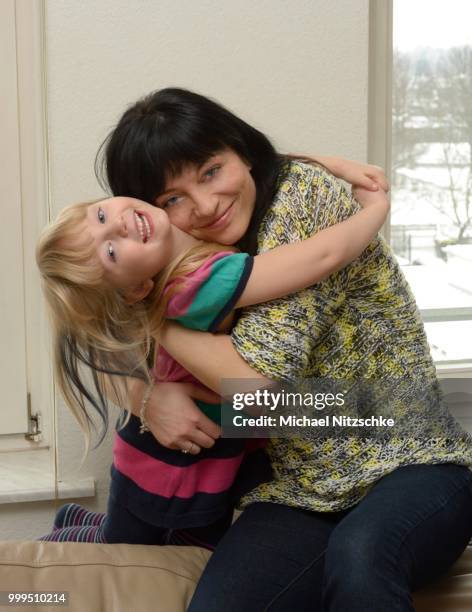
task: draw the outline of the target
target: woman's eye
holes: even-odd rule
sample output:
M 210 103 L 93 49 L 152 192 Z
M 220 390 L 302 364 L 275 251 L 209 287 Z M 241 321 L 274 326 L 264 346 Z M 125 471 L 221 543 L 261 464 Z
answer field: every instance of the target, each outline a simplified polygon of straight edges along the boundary
M 210 178 L 214 176 L 219 170 L 221 167 L 220 165 L 217 165 L 213 166 L 204 173 L 204 175 L 206 178 Z
M 171 197 L 166 199 L 163 204 L 162 208 L 170 207 L 176 204 L 180 201 L 181 197 L 182 196 L 173 196 Z
M 116 260 L 114 248 L 110 242 L 107 247 L 107 253 L 108 257 L 114 261 Z
M 105 223 L 105 214 L 102 208 L 99 207 L 97 212 L 97 216 L 100 223 Z

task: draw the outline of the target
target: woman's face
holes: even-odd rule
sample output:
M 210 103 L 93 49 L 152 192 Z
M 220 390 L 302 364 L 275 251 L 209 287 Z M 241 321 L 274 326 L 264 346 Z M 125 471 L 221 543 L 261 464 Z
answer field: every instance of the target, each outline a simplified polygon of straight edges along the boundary
M 180 175 L 167 181 L 164 192 L 156 198 L 156 205 L 166 211 L 172 224 L 198 239 L 228 245 L 232 245 L 239 241 L 247 231 L 254 209 L 256 194 L 256 187 L 248 164 L 230 149 L 226 149 L 210 157 L 200 168 L 194 165 L 186 166 Z

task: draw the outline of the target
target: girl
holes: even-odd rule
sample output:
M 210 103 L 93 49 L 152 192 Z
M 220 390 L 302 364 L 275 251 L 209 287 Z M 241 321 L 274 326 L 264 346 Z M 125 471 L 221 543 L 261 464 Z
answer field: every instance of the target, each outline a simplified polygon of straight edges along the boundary
M 165 212 L 140 200 L 122 197 L 67 207 L 41 237 L 37 251 L 37 259 L 53 324 L 55 368 L 59 388 L 89 438 L 91 420 L 83 398 L 88 399 L 107 423 L 107 395 L 122 407 L 127 405 L 126 377 L 144 379 L 151 345 L 158 340 L 165 315 L 196 330 L 226 330 L 233 309 L 277 298 L 317 282 L 357 257 L 380 229 L 389 208 L 384 191 L 355 190 L 363 208 L 351 218 L 300 243 L 282 246 L 254 258 L 214 244 L 204 244 L 170 224 Z M 139 420 L 134 416 L 116 433 L 110 497 L 106 517 L 69 504 L 58 511 L 53 531 L 45 540 L 163 544 L 196 544 L 212 548 L 230 524 L 233 510 L 231 495 L 239 467 L 254 445 L 243 440 L 221 439 L 199 454 L 193 442 L 176 451 L 163 448 L 148 431 L 145 412 L 152 381 L 139 409 Z M 219 163 L 200 170 L 202 181 L 212 181 L 216 175 L 223 186 L 221 200 L 243 203 L 254 191 L 248 167 L 232 150 L 222 150 Z M 161 349 L 151 379 L 190 382 L 194 379 Z M 92 369 L 93 391 L 89 389 L 79 365 L 83 364 Z M 217 406 L 206 404 L 207 414 L 216 421 Z M 200 393 L 202 399 L 214 399 L 209 392 Z

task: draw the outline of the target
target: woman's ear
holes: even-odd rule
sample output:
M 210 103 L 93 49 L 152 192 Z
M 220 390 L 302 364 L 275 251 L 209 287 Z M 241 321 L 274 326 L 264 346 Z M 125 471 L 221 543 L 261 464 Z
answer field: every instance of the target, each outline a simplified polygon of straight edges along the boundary
M 126 293 L 126 302 L 131 305 L 136 303 L 146 298 L 154 287 L 154 283 L 152 279 L 146 280 L 141 282 L 141 283 L 130 289 Z

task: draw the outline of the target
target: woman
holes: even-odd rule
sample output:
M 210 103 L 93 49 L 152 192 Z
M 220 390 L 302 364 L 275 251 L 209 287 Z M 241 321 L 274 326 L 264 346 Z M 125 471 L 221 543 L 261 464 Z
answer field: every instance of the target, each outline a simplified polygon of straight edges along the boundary
M 353 264 L 314 287 L 292 297 L 245 309 L 230 338 L 171 328 L 163 335 L 163 346 L 201 381 L 218 391 L 220 378 L 250 378 L 291 379 L 307 377 L 392 380 L 410 392 L 399 408 L 401 428 L 397 436 L 383 439 L 343 437 L 335 438 L 272 440 L 268 447 L 274 473 L 272 481 L 258 484 L 242 498 L 243 513 L 220 542 L 204 573 L 191 604 L 190 611 L 233 610 L 412 610 L 411 591 L 445 572 L 464 549 L 472 533 L 472 476 L 467 466 L 472 465 L 472 443 L 447 414 L 439 413 L 436 374 L 415 302 L 398 266 L 385 243 L 377 238 Z M 183 90 L 163 90 L 139 102 L 125 113 L 103 149 L 108 181 L 114 193 L 139 197 L 164 208 L 174 224 L 198 238 L 263 251 L 282 243 L 298 240 L 351 215 L 357 207 L 350 195 L 324 170 L 279 156 L 261 133 L 210 100 Z M 155 389 L 148 410 L 153 431 L 167 446 L 193 443 L 194 452 L 211 445 L 219 432 L 209 428 L 180 388 L 167 385 Z M 218 176 L 218 153 L 227 148 L 237 153 L 246 163 L 255 188 L 252 196 L 243 197 L 237 190 L 221 191 L 217 179 L 202 180 L 200 168 L 210 166 Z M 184 423 L 179 428 L 167 425 L 169 421 Z

